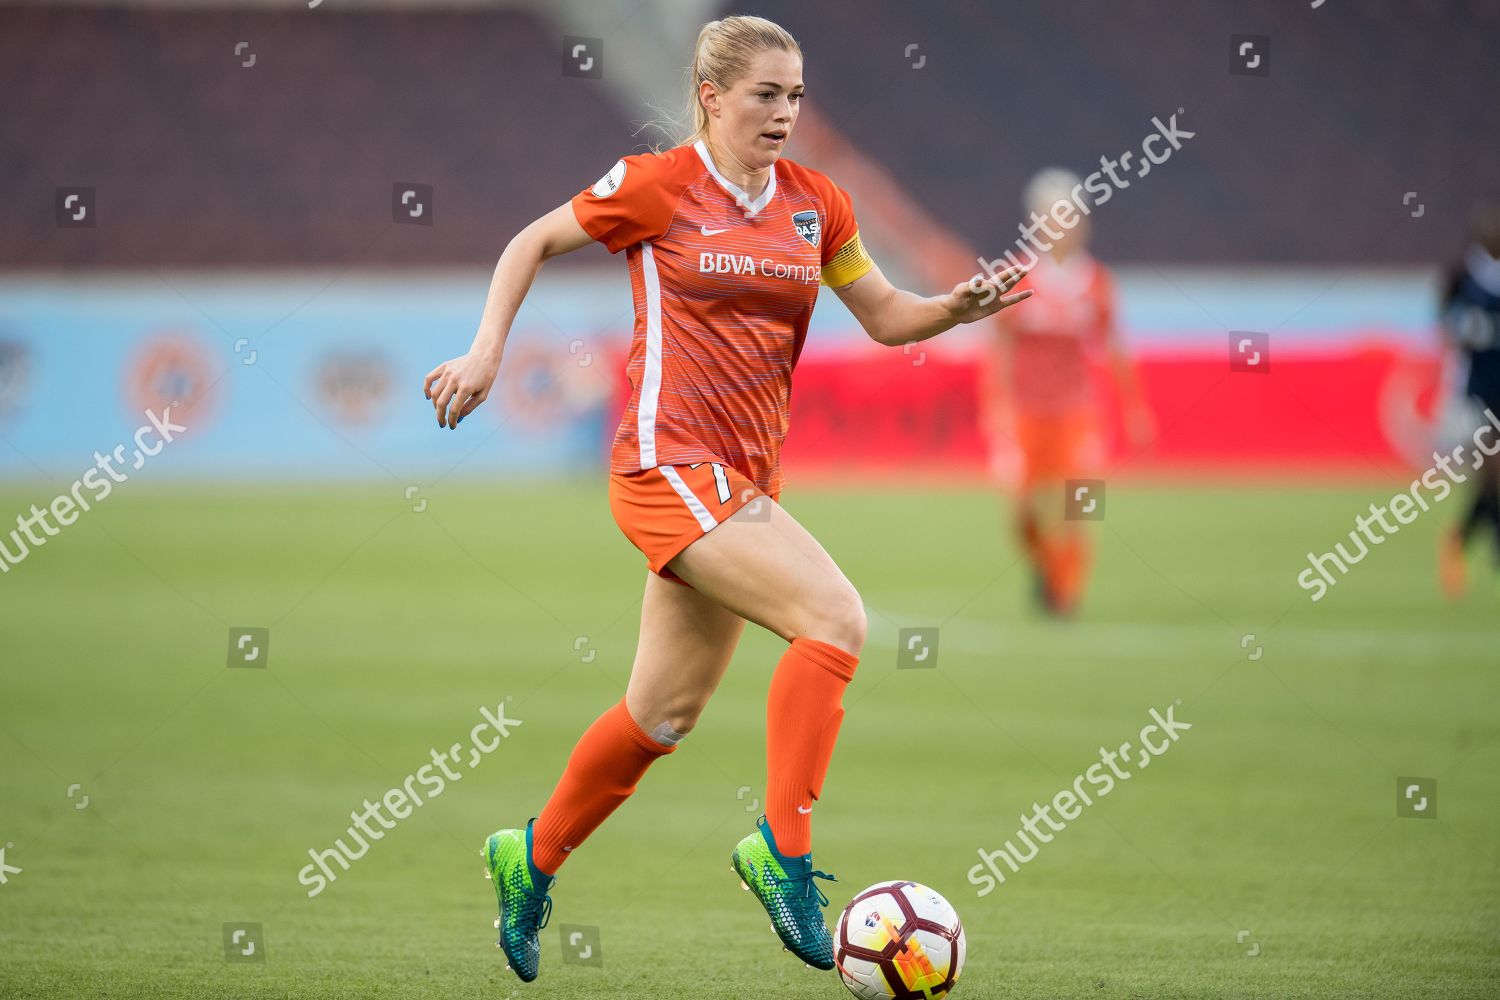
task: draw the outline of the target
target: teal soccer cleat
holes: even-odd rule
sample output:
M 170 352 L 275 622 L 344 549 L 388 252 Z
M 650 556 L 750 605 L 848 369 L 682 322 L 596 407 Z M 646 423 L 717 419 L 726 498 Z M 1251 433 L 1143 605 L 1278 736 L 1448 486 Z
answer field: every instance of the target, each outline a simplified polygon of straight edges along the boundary
M 546 927 L 551 911 L 551 899 L 548 892 L 555 882 L 555 877 L 545 875 L 532 863 L 532 819 L 525 831 L 512 829 L 499 831 L 489 837 L 482 852 L 486 862 L 486 878 L 494 883 L 499 909 L 496 925 L 500 932 L 498 945 L 503 949 L 511 969 L 526 983 L 538 977 L 540 957 L 539 931 Z
M 765 817 L 760 816 L 757 830 L 739 842 L 731 857 L 732 869 L 739 875 L 743 887 L 755 894 L 771 918 L 773 928 L 787 949 L 808 964 L 819 969 L 830 970 L 835 967 L 832 942 L 822 911 L 829 901 L 813 880 L 819 878 L 837 882 L 833 876 L 813 869 L 811 854 L 790 859 L 779 852 Z

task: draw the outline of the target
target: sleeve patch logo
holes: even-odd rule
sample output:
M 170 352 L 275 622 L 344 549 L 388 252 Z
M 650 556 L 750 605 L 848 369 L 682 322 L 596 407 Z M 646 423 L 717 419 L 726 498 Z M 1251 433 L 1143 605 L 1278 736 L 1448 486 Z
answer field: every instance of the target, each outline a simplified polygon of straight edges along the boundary
M 626 163 L 622 158 L 602 177 L 593 186 L 591 191 L 594 196 L 604 198 L 614 194 L 620 187 L 626 171 Z
M 817 247 L 820 241 L 821 225 L 817 211 L 804 211 L 793 214 L 792 219 L 797 232 L 813 247 Z

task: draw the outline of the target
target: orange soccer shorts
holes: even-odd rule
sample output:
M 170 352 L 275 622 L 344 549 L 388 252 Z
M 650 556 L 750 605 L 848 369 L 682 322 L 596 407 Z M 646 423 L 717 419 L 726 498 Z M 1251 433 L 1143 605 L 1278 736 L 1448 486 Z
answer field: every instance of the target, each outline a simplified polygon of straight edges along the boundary
M 748 504 L 775 502 L 780 495 L 769 497 L 740 472 L 720 462 L 701 462 L 688 465 L 662 466 L 627 474 L 611 473 L 608 494 L 612 513 L 623 534 L 646 556 L 650 570 L 671 581 L 690 586 L 665 566 L 688 546 Z
M 1024 457 L 1023 487 L 1028 489 L 1044 483 L 1088 476 L 1102 465 L 1102 445 L 1095 416 L 1090 410 L 1072 410 L 1054 414 L 1018 412 L 1016 418 L 1017 442 Z

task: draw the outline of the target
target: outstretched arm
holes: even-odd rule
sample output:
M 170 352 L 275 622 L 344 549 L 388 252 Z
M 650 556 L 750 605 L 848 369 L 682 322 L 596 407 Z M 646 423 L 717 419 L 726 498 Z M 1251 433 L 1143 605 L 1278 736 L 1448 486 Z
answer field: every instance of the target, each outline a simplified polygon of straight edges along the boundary
M 569 202 L 564 204 L 531 223 L 508 244 L 497 264 L 476 335 L 468 353 L 440 365 L 427 375 L 424 384 L 424 395 L 433 401 L 439 426 L 455 428 L 461 420 L 486 400 L 497 375 L 506 339 L 521 304 L 543 262 L 591 243 L 592 239 L 579 223 Z
M 872 339 L 886 346 L 895 346 L 930 339 L 956 326 L 988 317 L 1031 296 L 1032 290 L 1006 294 L 1028 271 L 1020 266 L 1009 268 L 988 279 L 977 275 L 944 295 L 926 297 L 895 288 L 875 265 L 867 273 L 849 284 L 834 290 Z

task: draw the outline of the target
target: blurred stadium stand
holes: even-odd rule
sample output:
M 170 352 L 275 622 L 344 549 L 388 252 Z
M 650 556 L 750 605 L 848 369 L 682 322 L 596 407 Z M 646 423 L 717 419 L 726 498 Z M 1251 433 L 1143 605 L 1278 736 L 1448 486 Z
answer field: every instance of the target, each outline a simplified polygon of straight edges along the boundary
M 1021 187 L 1037 168 L 1061 164 L 1083 174 L 1143 142 L 1156 116 L 1197 134 L 1180 151 L 1094 213 L 1095 251 L 1118 271 L 1122 321 L 1163 433 L 1150 453 L 1127 455 L 1129 469 L 1388 470 L 1420 454 L 1434 403 L 1436 267 L 1460 250 L 1468 207 L 1500 178 L 1500 141 L 1489 106 L 1500 87 L 1500 2 L 1456 0 L 1422 9 L 1388 0 L 1310 5 L 1262 0 L 1230 5 L 1070 0 L 1049 5 L 768 0 L 733 7 L 715 0 L 506 0 L 500 4 L 361 0 L 178 0 L 174 3 L 0 4 L 0 421 L 0 473 L 62 473 L 139 423 L 143 407 L 200 394 L 194 439 L 155 469 L 206 474 L 411 476 L 441 472 L 597 470 L 620 394 L 619 359 L 632 320 L 622 261 L 592 247 L 547 267 L 517 319 L 496 399 L 481 412 L 476 437 L 434 437 L 419 377 L 469 344 L 497 255 L 515 231 L 596 179 L 618 157 L 664 139 L 640 123 L 683 104 L 682 74 L 699 24 L 728 12 L 758 13 L 783 23 L 803 44 L 810 99 L 789 155 L 827 171 L 851 192 L 873 255 L 899 284 L 932 294 L 971 274 L 974 254 L 998 257 L 1014 243 Z M 826 294 L 800 365 L 787 456 L 791 471 L 925 464 L 980 473 L 987 457 L 974 423 L 974 327 L 929 343 L 931 364 L 873 346 Z M 1270 331 L 1275 343 L 1275 378 L 1221 381 L 1230 330 Z M 432 226 L 395 224 L 392 188 L 399 182 L 433 185 Z M 1230 74 L 1230 35 L 1270 36 L 1269 77 Z M 94 187 L 97 228 L 59 228 L 56 188 Z M 603 39 L 603 80 L 564 75 L 567 35 Z M 37 402 L 64 394 L 85 401 L 59 421 Z M 1220 433 L 1235 420 L 1258 434 Z
M 589 16 L 560 8 L 334 8 L 0 6 L 0 88 L 4 89 L 0 266 L 484 263 L 507 237 L 648 137 L 632 135 L 650 109 L 596 81 L 561 75 L 559 16 L 614 36 L 624 4 Z M 1420 191 L 1430 211 L 1459 218 L 1500 162 L 1500 131 L 1484 127 L 1500 77 L 1492 40 L 1500 29 L 1500 3 L 1458 0 L 1422 10 L 1388 0 L 1349 5 L 1335 17 L 1288 16 L 1287 4 L 1190 5 L 799 2 L 768 0 L 753 9 L 790 27 L 805 49 L 812 105 L 967 243 L 997 254 L 1013 240 L 1017 193 L 1034 170 L 1058 162 L 1084 173 L 1139 141 L 1174 110 L 1196 135 L 1182 154 L 1117 198 L 1097 236 L 1100 255 L 1114 261 L 1429 263 L 1452 254 L 1453 230 L 1434 225 L 1397 231 L 1403 192 Z M 386 240 L 382 207 L 395 180 L 434 184 L 440 225 L 414 239 Z M 96 238 L 56 238 L 49 193 L 63 184 L 96 187 L 102 224 Z M 1276 29 L 1269 78 L 1228 74 L 1228 35 Z M 657 94 L 676 108 L 685 43 L 644 56 L 661 70 Z M 613 62 L 643 55 L 611 37 L 605 57 Z
M 0 243 L 0 265 L 11 268 L 64 265 L 161 266 L 325 264 L 477 263 L 495 258 L 510 234 L 596 177 L 621 145 L 627 127 L 595 81 L 561 78 L 558 40 L 540 18 L 524 10 L 191 10 L 21 7 L 0 10 L 0 86 L 7 94 L 0 182 L 8 193 Z M 100 227 L 96 239 L 58 239 L 49 204 L 54 186 L 95 186 Z M 391 187 L 400 180 L 434 185 L 438 226 L 389 240 Z
M 1059 163 L 1082 175 L 1149 135 L 1151 118 L 1183 108 L 1182 126 L 1197 133 L 1180 154 L 1113 200 L 1097 229 L 1097 253 L 1115 262 L 1330 263 L 1427 263 L 1453 255 L 1454 229 L 1397 227 L 1403 193 L 1416 189 L 1432 211 L 1458 221 L 1500 170 L 1500 130 L 1483 127 L 1491 95 L 1500 91 L 1500 65 L 1492 51 L 1500 26 L 1500 5 L 1490 0 L 1461 0 L 1422 8 L 1381 0 L 1311 11 L 1306 3 L 1169 4 L 1146 2 L 860 4 L 854 17 L 848 5 L 768 0 L 766 15 L 793 23 L 808 57 L 809 88 L 850 137 L 899 176 L 937 214 L 982 248 L 1012 239 L 1019 190 L 1037 169 Z M 1268 77 L 1235 76 L 1228 73 L 1231 34 L 1273 34 Z

